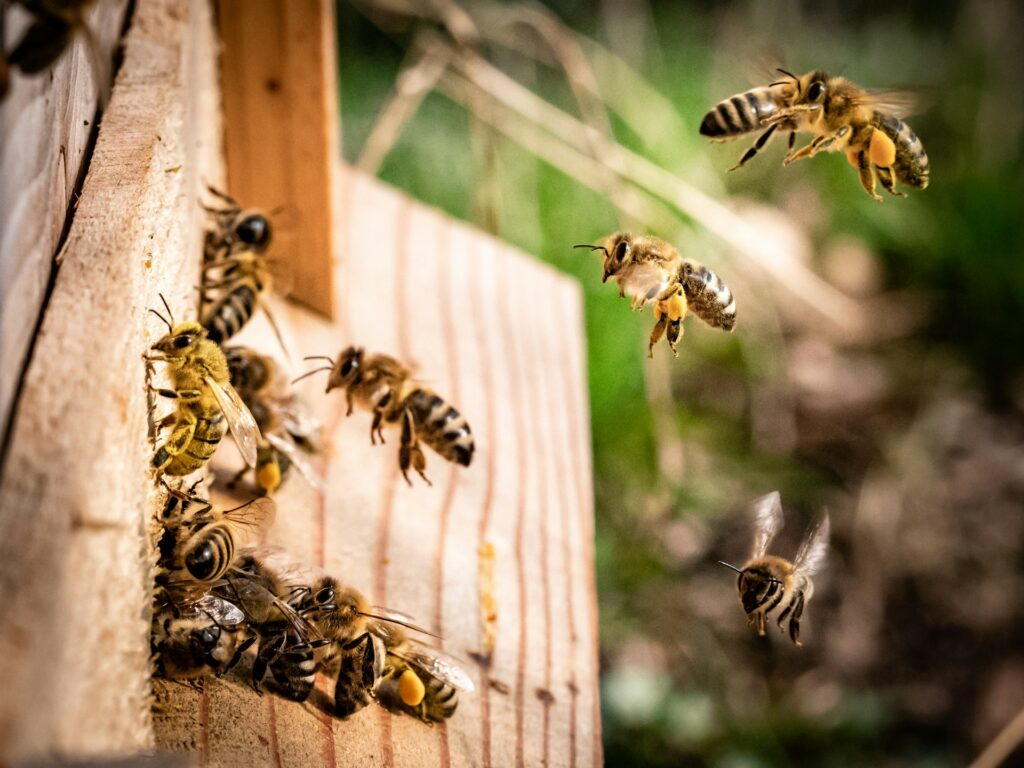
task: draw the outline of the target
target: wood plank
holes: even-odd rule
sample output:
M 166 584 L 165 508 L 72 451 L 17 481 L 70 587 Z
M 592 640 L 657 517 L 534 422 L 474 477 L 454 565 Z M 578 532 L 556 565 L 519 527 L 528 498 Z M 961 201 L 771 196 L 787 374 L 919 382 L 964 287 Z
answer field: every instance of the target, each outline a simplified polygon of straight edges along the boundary
M 273 216 L 274 232 L 268 255 L 277 262 L 292 297 L 329 317 L 333 316 L 332 263 L 334 229 L 331 218 L 338 207 L 332 175 L 340 153 L 334 17 L 332 0 L 217 0 L 222 49 L 221 72 L 225 120 L 225 146 L 230 191 L 244 206 L 281 211 Z
M 99 135 L 12 426 L 13 437 L 0 485 L 0 593 L 0 676 L 6 690 L 0 705 L 0 763 L 41 756 L 126 755 L 151 746 L 149 638 L 152 564 L 144 539 L 149 516 L 157 497 L 150 468 L 144 352 L 166 330 L 146 309 L 157 305 L 162 291 L 183 319 L 194 305 L 203 226 L 197 200 L 201 178 L 220 179 L 219 116 L 211 10 L 207 0 L 137 0 L 120 71 Z
M 6 436 L 12 404 L 45 299 L 53 263 L 86 152 L 96 130 L 98 93 L 108 91 L 109 81 L 98 84 L 82 34 L 76 35 L 71 46 L 49 71 L 30 76 L 12 72 L 10 93 L 0 104 L 0 360 L 0 436 Z M 100 0 L 86 15 L 107 64 L 105 75 L 109 78 L 114 47 L 119 43 L 127 0 Z M 22 9 L 4 4 L 6 39 L 0 42 L 7 51 L 19 40 L 31 17 Z
M 478 447 L 471 468 L 455 467 L 428 451 L 428 473 L 434 484 L 406 486 L 397 468 L 397 436 L 392 430 L 384 447 L 369 444 L 370 415 L 360 412 L 346 419 L 342 394 L 323 395 L 323 376 L 301 386 L 327 427 L 326 491 L 320 496 L 295 477 L 278 493 L 279 517 L 267 540 L 363 589 L 371 600 L 407 612 L 443 636 L 443 649 L 461 660 L 478 689 L 460 696 L 459 710 L 446 724 L 432 728 L 373 706 L 343 722 L 328 717 L 320 707 L 329 702 L 329 685 L 315 703 L 295 704 L 269 695 L 259 700 L 248 690 L 247 667 L 208 684 L 206 695 L 160 681 L 156 686 L 165 709 L 154 719 L 158 745 L 205 744 L 204 763 L 227 766 L 231 760 L 282 765 L 456 766 L 501 765 L 596 766 L 600 761 L 594 596 L 592 504 L 580 288 L 534 259 L 352 171 L 344 171 L 338 227 L 337 319 L 330 323 L 292 304 L 275 313 L 291 339 L 293 360 L 309 354 L 334 354 L 350 343 L 395 354 L 417 366 L 419 378 L 459 408 L 471 424 Z M 490 668 L 471 660 L 486 644 L 478 577 L 482 544 L 493 545 L 498 616 Z M 277 350 L 265 322 L 258 317 L 238 340 L 268 351 Z

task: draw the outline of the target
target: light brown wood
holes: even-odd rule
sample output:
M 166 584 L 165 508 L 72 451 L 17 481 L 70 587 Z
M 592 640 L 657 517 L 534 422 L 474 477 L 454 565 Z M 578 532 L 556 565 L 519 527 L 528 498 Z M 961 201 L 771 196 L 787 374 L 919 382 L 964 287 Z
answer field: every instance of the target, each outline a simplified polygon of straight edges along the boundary
M 333 3 L 329 0 L 218 0 L 218 19 L 222 43 L 221 74 L 224 97 L 225 143 L 229 189 L 243 206 L 279 211 L 273 217 L 273 240 L 268 251 L 292 297 L 330 318 L 333 314 L 332 270 L 333 236 L 332 216 L 337 207 L 332 195 L 336 187 L 331 177 L 340 151 Z
M 127 0 L 98 0 L 86 16 L 107 64 L 105 72 L 94 72 L 83 35 L 79 34 L 50 71 L 28 76 L 13 72 L 10 93 L 0 104 L 0 362 L 0 437 L 6 434 L 11 407 L 37 322 L 42 311 L 54 258 L 88 145 L 96 127 L 97 95 L 108 90 L 110 82 L 96 83 L 96 75 L 109 77 L 113 50 L 119 39 Z M 1 42 L 8 51 L 20 37 L 31 17 L 16 5 L 7 12 L 7 39 Z
M 361 411 L 346 419 L 343 393 L 323 394 L 326 373 L 299 385 L 327 427 L 326 492 L 318 494 L 293 473 L 278 494 L 278 518 L 267 539 L 364 591 L 373 602 L 406 612 L 443 637 L 442 646 L 472 675 L 477 691 L 460 695 L 459 709 L 445 725 L 432 727 L 373 705 L 343 722 L 323 711 L 333 692 L 325 679 L 313 703 L 295 704 L 269 694 L 259 699 L 248 687 L 248 662 L 199 693 L 183 685 L 157 681 L 156 741 L 163 747 L 194 749 L 203 765 L 359 766 L 595 766 L 601 762 L 591 484 L 581 296 L 578 285 L 528 256 L 352 171 L 345 171 L 338 228 L 337 319 L 332 324 L 297 306 L 280 304 L 275 313 L 285 329 L 296 374 L 303 370 L 302 355 L 336 354 L 349 343 L 392 354 L 416 366 L 418 378 L 459 408 L 471 425 L 478 447 L 471 467 L 456 467 L 427 450 L 431 488 L 418 481 L 408 488 L 397 469 L 398 435 L 388 430 L 386 446 L 369 444 L 370 415 Z M 471 659 L 485 647 L 487 632 L 481 618 L 480 551 L 488 543 L 494 549 L 495 643 L 489 670 Z M 264 319 L 258 316 L 237 340 L 280 356 Z M 220 469 L 222 478 L 236 470 L 236 464 Z M 231 460 L 221 451 L 217 463 Z
M 182 318 L 195 303 L 202 221 L 196 201 L 201 177 L 220 179 L 218 104 L 211 12 L 207 0 L 137 0 L 120 72 L 106 112 L 13 422 L 13 440 L 0 484 L 0 656 L 0 763 L 38 756 L 124 755 L 151 745 L 148 615 L 153 574 L 144 532 L 156 496 L 150 463 L 143 353 L 166 330 L 148 313 L 162 291 Z

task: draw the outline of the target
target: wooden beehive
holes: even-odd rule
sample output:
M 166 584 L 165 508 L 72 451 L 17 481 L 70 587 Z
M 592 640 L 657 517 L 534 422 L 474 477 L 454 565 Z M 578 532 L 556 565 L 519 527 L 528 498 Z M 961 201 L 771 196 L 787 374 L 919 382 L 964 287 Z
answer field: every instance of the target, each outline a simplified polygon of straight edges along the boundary
M 259 39 L 263 70 L 238 65 L 236 29 L 224 28 L 223 131 L 214 16 L 207 0 L 137 0 L 124 42 L 124 55 L 49 293 L 38 304 L 42 319 L 15 398 L 0 487 L 0 588 L 0 678 L 8 692 L 0 706 L 0 759 L 131 755 L 157 750 L 190 753 L 200 764 L 594 765 L 600 762 L 591 482 L 581 299 L 577 286 L 535 260 L 338 164 L 330 4 L 321 0 L 245 3 L 246 24 L 280 33 Z M 320 494 L 294 477 L 282 489 L 271 542 L 361 588 L 373 601 L 410 613 L 439 636 L 477 684 L 451 720 L 437 728 L 372 707 L 343 723 L 324 714 L 323 694 L 301 705 L 250 691 L 244 667 L 198 691 L 158 680 L 152 709 L 148 634 L 152 560 L 145 530 L 160 497 L 151 474 L 143 352 L 164 330 L 147 311 L 165 294 L 180 318 L 194 305 L 203 221 L 198 203 L 204 184 L 226 179 L 243 202 L 287 207 L 282 228 L 301 301 L 329 317 L 292 302 L 273 302 L 294 362 L 309 354 L 334 354 L 352 342 L 414 363 L 423 382 L 456 403 L 473 426 L 478 452 L 467 470 L 428 455 L 432 485 L 406 486 L 397 470 L 396 443 L 371 447 L 367 414 L 344 418 L 344 397 L 322 395 L 322 379 L 302 385 L 326 425 L 325 490 Z M 322 161 L 290 165 L 278 187 L 308 193 L 284 200 L 263 198 L 239 170 L 266 148 L 229 128 L 269 95 L 283 124 L 265 134 L 285 147 L 305 146 Z M 239 340 L 280 356 L 265 321 L 258 316 Z M 494 592 L 494 647 L 488 665 L 475 660 L 486 645 L 487 600 Z M 243 14 L 226 1 L 219 7 L 222 27 Z M 16 264 L 21 252 L 4 250 L 3 264 Z M 229 472 L 230 449 L 217 460 Z

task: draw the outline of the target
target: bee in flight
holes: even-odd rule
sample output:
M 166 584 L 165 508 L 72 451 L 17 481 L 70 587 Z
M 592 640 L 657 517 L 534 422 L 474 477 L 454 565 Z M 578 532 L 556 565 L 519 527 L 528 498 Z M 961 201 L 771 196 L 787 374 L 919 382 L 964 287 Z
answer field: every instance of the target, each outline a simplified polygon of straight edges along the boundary
M 601 251 L 604 255 L 602 283 L 612 279 L 618 282 L 620 297 L 630 297 L 633 310 L 642 310 L 647 302 L 652 302 L 656 322 L 649 339 L 648 354 L 652 358 L 654 346 L 664 335 L 674 355 L 678 356 L 677 345 L 683 333 L 682 321 L 689 310 L 709 326 L 732 332 L 736 319 L 736 303 L 731 291 L 717 274 L 695 261 L 682 258 L 676 248 L 665 241 L 649 236 L 636 236 L 626 232 L 618 232 L 606 237 L 602 245 L 596 246 L 585 244 L 573 247 Z
M 802 615 L 813 594 L 814 589 L 811 577 L 821 569 L 827 556 L 830 525 L 826 512 L 806 534 L 794 561 L 766 554 L 770 543 L 782 528 L 784 522 L 780 495 L 776 490 L 754 502 L 753 511 L 755 535 L 753 549 L 748 560 L 741 569 L 726 563 L 720 563 L 738 572 L 737 587 L 740 600 L 750 625 L 754 626 L 759 635 L 765 635 L 766 621 L 774 616 L 780 629 L 788 619 L 788 635 L 796 646 L 800 646 L 799 633 Z
M 320 452 L 320 423 L 305 406 L 297 394 L 289 390 L 289 385 L 278 364 L 271 358 L 247 347 L 233 346 L 224 349 L 232 384 L 254 417 L 261 432 L 262 440 L 258 446 L 255 473 L 256 487 L 262 495 L 272 493 L 278 488 L 293 465 L 314 488 L 322 488 L 321 479 L 306 457 Z M 248 471 L 248 467 L 242 469 L 229 485 L 238 483 L 243 475 Z
M 371 441 L 375 445 L 378 437 L 384 444 L 382 424 L 400 424 L 401 432 L 399 455 L 399 465 L 406 482 L 412 485 L 407 471 L 412 468 L 430 485 L 425 473 L 426 460 L 419 443 L 420 439 L 447 460 L 465 466 L 470 466 L 475 447 L 469 424 L 456 408 L 432 391 L 414 383 L 409 369 L 390 356 L 379 354 L 367 355 L 362 348 L 350 347 L 343 351 L 336 361 L 324 356 L 305 358 L 324 360 L 330 364 L 308 372 L 295 381 L 322 371 L 330 371 L 326 391 L 341 387 L 345 392 L 349 416 L 353 413 L 355 403 L 372 412 Z
M 220 580 L 231 566 L 241 539 L 245 536 L 254 536 L 270 527 L 276 514 L 275 502 L 267 498 L 253 499 L 239 506 L 224 510 L 195 495 L 193 488 L 185 492 L 165 486 L 169 496 L 161 518 L 163 533 L 159 543 L 160 565 L 169 574 L 184 571 L 193 581 L 210 583 Z
M 177 476 L 189 474 L 201 468 L 211 458 L 224 434 L 225 428 L 229 430 L 248 466 L 256 466 L 257 447 L 261 441 L 259 429 L 252 415 L 230 383 L 226 358 L 218 345 L 207 338 L 206 330 L 195 321 L 175 325 L 167 301 L 161 296 L 168 318 L 155 310 L 149 309 L 167 325 L 168 333 L 150 348 L 160 354 L 147 356 L 147 362 L 158 361 L 168 363 L 173 384 L 173 389 L 153 389 L 157 394 L 175 400 L 178 408 L 157 424 L 158 429 L 173 427 L 166 441 L 157 447 L 152 464 L 162 474 Z
M 208 190 L 227 205 L 223 208 L 203 206 L 211 218 L 213 226 L 205 232 L 201 301 L 204 306 L 202 322 L 211 340 L 222 344 L 240 331 L 253 315 L 258 306 L 262 307 L 283 350 L 284 346 L 280 331 L 265 298 L 272 286 L 273 280 L 265 252 L 271 243 L 272 229 L 268 216 L 256 210 L 243 210 L 233 197 L 208 185 Z
M 860 182 L 869 195 L 876 200 L 883 200 L 876 192 L 876 179 L 890 194 L 902 196 L 896 189 L 897 182 L 923 190 L 929 183 L 929 161 L 922 143 L 911 127 L 900 118 L 913 110 L 913 99 L 903 92 L 865 90 L 845 78 L 817 71 L 798 76 L 780 69 L 782 80 L 732 96 L 717 105 L 705 115 L 700 127 L 701 134 L 716 140 L 728 140 L 753 131 L 764 130 L 732 170 L 741 167 L 765 146 L 777 130 L 789 131 L 789 151 L 784 161 L 786 165 L 824 151 L 842 151 L 858 173 Z M 794 152 L 796 132 L 811 133 L 813 137 L 809 144 Z

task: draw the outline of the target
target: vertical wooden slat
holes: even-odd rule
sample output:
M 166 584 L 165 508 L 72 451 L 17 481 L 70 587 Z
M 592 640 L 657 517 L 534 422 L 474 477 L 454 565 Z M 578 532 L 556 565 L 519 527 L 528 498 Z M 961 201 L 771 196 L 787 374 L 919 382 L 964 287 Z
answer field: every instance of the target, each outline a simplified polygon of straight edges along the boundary
M 210 685 L 211 722 L 235 732 L 210 731 L 210 765 L 238 760 L 237 745 L 250 741 L 249 760 L 273 765 L 478 766 L 545 765 L 597 766 L 596 629 L 590 610 L 593 582 L 589 441 L 584 421 L 582 309 L 578 288 L 572 281 L 503 244 L 352 171 L 344 171 L 340 242 L 338 321 L 330 324 L 293 305 L 278 313 L 294 344 L 291 355 L 336 354 L 350 343 L 393 354 L 417 366 L 417 379 L 459 407 L 473 428 L 478 450 L 470 468 L 455 467 L 427 449 L 429 486 L 417 479 L 408 488 L 397 469 L 398 432 L 386 429 L 386 445 L 370 445 L 368 412 L 345 417 L 343 393 L 323 394 L 325 374 L 300 385 L 328 428 L 327 489 L 319 503 L 299 478 L 289 479 L 278 495 L 278 520 L 268 539 L 361 589 L 374 601 L 408 613 L 443 637 L 439 644 L 473 677 L 478 690 L 460 695 L 459 710 L 444 726 L 431 727 L 373 706 L 343 722 L 323 716 L 331 691 L 300 706 L 277 698 L 259 712 L 232 697 L 248 696 L 247 665 Z M 496 641 L 489 668 L 473 660 L 483 649 L 478 573 L 480 543 L 495 547 L 494 588 L 498 606 Z M 276 350 L 265 324 L 257 320 L 239 339 L 265 350 Z M 159 742 L 180 743 L 175 719 L 157 717 Z M 161 684 L 158 689 L 177 699 L 170 711 L 193 706 L 188 693 Z
M 333 314 L 332 261 L 334 233 L 332 217 L 337 209 L 333 173 L 340 150 L 333 6 L 331 0 L 217 0 L 219 25 L 222 42 L 221 77 L 224 100 L 225 148 L 230 192 L 245 206 L 273 211 L 274 235 L 268 254 L 283 274 L 291 296 L 330 318 Z

